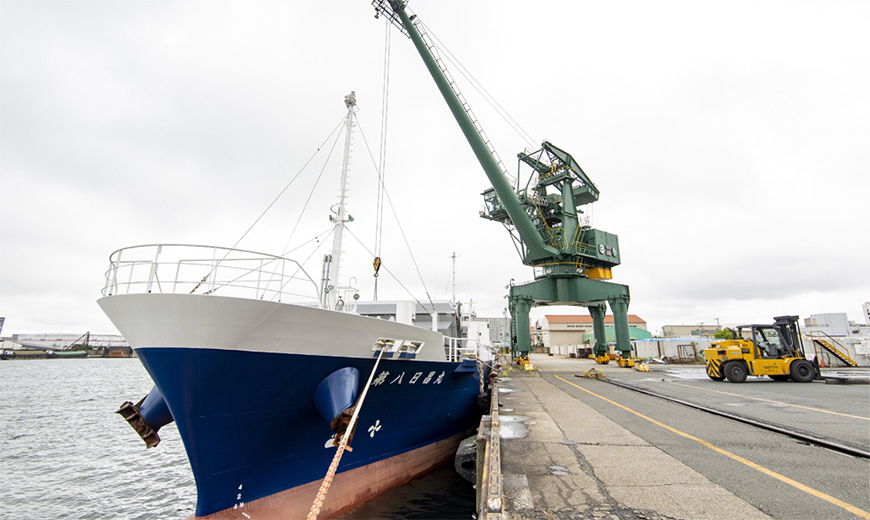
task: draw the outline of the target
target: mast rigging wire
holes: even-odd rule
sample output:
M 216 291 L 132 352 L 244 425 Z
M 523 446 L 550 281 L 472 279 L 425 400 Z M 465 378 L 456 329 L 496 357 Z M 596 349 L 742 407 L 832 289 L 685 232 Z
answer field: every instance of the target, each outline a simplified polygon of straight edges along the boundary
M 290 282 L 308 261 L 319 251 L 323 244 L 318 241 L 319 245 L 315 248 L 312 251 L 306 259 L 299 263 L 299 267 L 287 280 L 282 287 L 282 290 Z M 334 233 L 334 227 L 329 229 L 329 230 L 323 238 L 326 239 Z
M 342 133 L 336 131 L 344 126 L 346 115 L 332 132 L 316 151 L 315 154 L 319 152 L 333 134 L 337 134 L 330 149 L 326 159 L 302 209 L 283 249 L 286 250 L 289 246 L 308 205 L 310 202 L 329 161 Z
M 407 292 L 422 309 L 429 311 L 426 307 L 398 278 L 387 266 L 383 265 L 381 267 L 388 273 L 399 286 Z M 360 238 L 356 236 L 353 232 L 348 229 L 345 230 L 371 255 L 372 253 L 363 242 Z M 432 314 L 436 310 L 435 306 L 430 297 L 429 296 L 430 305 L 432 305 Z M 428 297 L 429 295 L 428 290 L 426 292 Z
M 434 312 L 435 306 L 433 302 L 420 269 L 399 218 L 388 192 L 383 184 L 382 186 L 384 197 L 390 208 L 410 256 L 423 288 L 426 293 Z M 361 125 L 355 115 L 359 127 L 359 131 L 371 159 L 373 163 L 376 162 L 369 146 Z M 426 307 L 421 304 L 421 306 Z
M 327 137 L 279 193 L 268 205 L 247 229 L 227 251 L 219 261 L 215 262 L 212 268 L 191 291 L 191 294 L 195 292 L 198 287 L 207 280 L 228 256 L 232 250 L 236 249 L 241 242 L 260 221 L 265 215 L 277 202 L 298 178 L 320 151 L 322 147 L 326 144 L 331 136 L 340 128 L 344 121 L 343 117 L 337 126 L 333 129 Z M 290 238 L 284 248 L 289 246 Z M 286 255 L 285 252 L 282 256 Z
M 296 278 L 296 275 L 303 270 L 304 266 L 317 251 L 324 245 L 320 243 L 321 237 L 326 240 L 334 231 L 334 227 L 330 226 L 327 230 L 323 231 L 317 235 L 293 249 L 284 253 L 283 257 L 291 252 L 300 249 L 313 241 L 317 241 L 318 245 L 302 263 L 297 263 L 297 268 L 286 280 L 281 287 L 281 291 L 275 293 L 272 298 L 273 301 L 280 294 L 284 294 L 284 290 L 289 283 Z M 233 285 L 237 281 L 258 269 L 256 268 L 251 268 L 244 271 L 237 277 L 214 287 L 203 294 L 211 294 L 224 287 Z M 271 264 L 275 265 L 275 269 L 269 273 L 274 276 L 278 276 L 277 269 L 279 267 L 276 262 L 277 258 L 273 258 L 258 268 L 266 272 L 264 269 L 267 265 Z M 295 293 L 287 293 L 299 296 L 305 296 Z

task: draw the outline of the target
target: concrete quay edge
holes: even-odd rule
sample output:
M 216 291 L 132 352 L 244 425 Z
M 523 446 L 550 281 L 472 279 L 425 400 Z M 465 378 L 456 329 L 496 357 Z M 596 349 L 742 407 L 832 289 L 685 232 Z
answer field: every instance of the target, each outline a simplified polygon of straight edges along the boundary
M 764 513 L 658 448 L 650 444 L 542 378 L 538 372 L 515 370 L 497 385 L 491 415 L 486 418 L 486 434 L 479 437 L 482 442 L 494 435 L 498 437 L 498 466 L 493 468 L 492 457 L 484 457 L 489 479 L 499 482 L 501 489 L 500 507 L 496 510 L 478 509 L 480 520 L 512 520 L 625 519 L 652 520 L 697 519 L 736 520 L 769 519 Z M 478 486 L 478 491 L 492 496 L 492 490 L 485 486 Z

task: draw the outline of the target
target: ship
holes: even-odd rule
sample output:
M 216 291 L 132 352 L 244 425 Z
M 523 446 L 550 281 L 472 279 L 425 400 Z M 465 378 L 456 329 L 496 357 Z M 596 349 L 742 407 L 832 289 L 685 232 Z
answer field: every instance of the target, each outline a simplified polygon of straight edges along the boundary
M 416 301 L 360 302 L 356 288 L 338 285 L 342 229 L 350 220 L 344 205 L 347 165 L 343 163 L 340 201 L 334 210 L 335 230 L 332 253 L 325 255 L 320 279 L 310 276 L 299 263 L 290 258 L 234 248 L 185 244 L 150 244 L 123 248 L 112 253 L 99 305 L 128 342 L 154 382 L 154 387 L 139 403 L 126 402 L 119 411 L 151 448 L 159 442 L 158 429 L 174 421 L 186 450 L 197 489 L 194 518 L 275 518 L 333 517 L 452 459 L 460 441 L 475 430 L 485 398 L 490 356 L 480 342 L 460 339 L 454 306 L 424 305 Z M 357 101 L 353 92 L 346 99 L 347 150 Z

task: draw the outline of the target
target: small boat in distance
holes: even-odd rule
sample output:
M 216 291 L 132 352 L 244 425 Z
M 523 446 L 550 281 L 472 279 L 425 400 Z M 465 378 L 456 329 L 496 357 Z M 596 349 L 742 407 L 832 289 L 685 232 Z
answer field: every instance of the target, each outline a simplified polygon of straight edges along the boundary
M 180 244 L 161 244 L 129 247 L 113 252 L 99 305 L 135 351 L 156 385 L 138 404 L 125 403 L 120 412 L 151 447 L 159 443 L 158 428 L 174 420 L 188 455 L 197 488 L 196 518 L 282 519 L 306 517 L 335 453 L 342 420 L 359 408 L 352 448 L 341 459 L 321 510 L 321 519 L 342 513 L 451 459 L 459 442 L 475 428 L 481 413 L 477 398 L 485 391 L 487 352 L 475 343 L 459 339 L 459 321 L 452 316 L 453 306 L 443 304 L 427 310 L 415 302 L 359 302 L 356 290 L 337 285 L 341 251 L 341 232 L 346 222 L 343 188 L 335 218 L 336 226 L 332 255 L 326 255 L 320 284 L 293 259 L 238 249 Z M 353 93 L 346 97 L 347 149 L 357 101 Z M 346 186 L 347 160 L 342 168 L 342 186 Z

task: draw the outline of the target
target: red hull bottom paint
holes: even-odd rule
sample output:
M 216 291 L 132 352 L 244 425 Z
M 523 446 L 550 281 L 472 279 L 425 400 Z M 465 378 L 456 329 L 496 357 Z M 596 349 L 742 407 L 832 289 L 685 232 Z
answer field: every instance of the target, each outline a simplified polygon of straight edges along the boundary
M 453 458 L 462 436 L 458 435 L 406 453 L 337 475 L 330 487 L 319 518 L 327 519 L 338 515 L 360 505 L 377 495 L 391 488 L 402 484 L 435 468 Z M 251 518 L 258 520 L 305 519 L 321 485 L 321 481 L 315 481 L 247 503 L 236 509 L 228 509 L 214 514 L 201 517 L 190 516 L 187 520 L 244 520 Z

